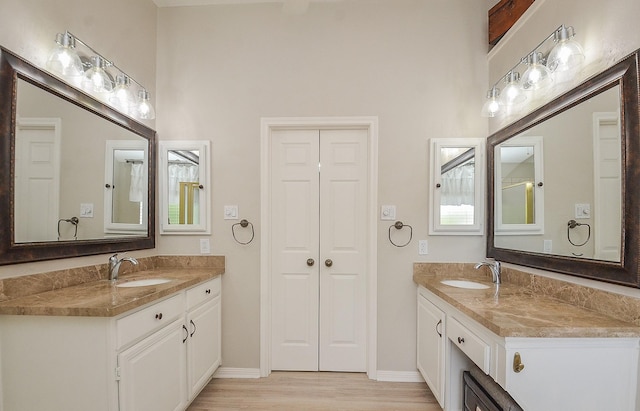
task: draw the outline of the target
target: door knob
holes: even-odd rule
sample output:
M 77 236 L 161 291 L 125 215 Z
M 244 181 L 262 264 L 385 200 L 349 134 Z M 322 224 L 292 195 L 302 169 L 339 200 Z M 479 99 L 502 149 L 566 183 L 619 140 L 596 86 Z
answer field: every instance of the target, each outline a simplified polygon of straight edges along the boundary
M 331 259 L 327 259 L 325 260 L 325 264 L 327 267 L 331 267 L 333 265 L 333 261 Z
M 310 267 L 314 265 L 315 261 L 313 260 L 315 259 L 309 258 L 306 262 L 309 267 L 310 265 Z

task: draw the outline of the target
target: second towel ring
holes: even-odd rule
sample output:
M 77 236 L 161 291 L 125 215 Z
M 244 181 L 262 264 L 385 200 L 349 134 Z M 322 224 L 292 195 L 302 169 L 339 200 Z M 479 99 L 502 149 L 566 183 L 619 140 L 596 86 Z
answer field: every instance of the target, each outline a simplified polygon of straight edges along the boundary
M 252 242 L 254 238 L 255 234 L 254 227 L 252 223 L 245 219 L 242 219 L 241 221 L 232 225 L 232 234 L 235 241 L 242 245 L 246 245 Z M 251 228 L 251 238 L 246 242 L 239 241 L 236 236 L 235 231 L 235 227 L 237 226 L 239 225 L 243 228 L 247 228 L 250 224 Z
M 399 247 L 404 247 L 408 245 L 412 240 L 412 228 L 410 225 L 404 224 L 400 221 L 396 221 L 394 224 L 389 227 L 388 232 L 388 236 L 389 240 L 394 246 Z M 405 227 L 408 227 L 410 230 L 410 234 L 409 239 L 405 244 L 399 245 L 394 242 L 391 237 L 391 229 L 393 228 L 397 228 L 395 229 L 400 230 Z

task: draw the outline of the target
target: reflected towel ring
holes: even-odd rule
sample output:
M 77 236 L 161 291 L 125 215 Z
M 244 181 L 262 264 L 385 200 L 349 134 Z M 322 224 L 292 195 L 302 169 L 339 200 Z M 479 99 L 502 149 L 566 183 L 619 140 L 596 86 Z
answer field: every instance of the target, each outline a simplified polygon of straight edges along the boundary
M 72 224 L 75 228 L 73 240 L 77 240 L 77 235 L 79 220 L 78 218 L 74 216 L 69 219 L 59 219 L 58 222 L 58 241 L 60 241 L 61 234 L 60 231 L 60 223 L 62 222 L 66 222 Z
M 589 224 L 587 223 L 579 223 L 574 220 L 569 220 L 567 226 L 567 236 L 568 240 L 572 245 L 580 247 L 580 246 L 584 246 L 590 239 L 591 233 L 591 228 Z M 588 227 L 588 231 L 587 238 L 583 243 L 579 244 L 575 244 L 571 239 L 570 234 L 570 230 L 575 228 L 579 226 L 586 226 Z
M 404 247 L 408 245 L 412 240 L 412 228 L 410 225 L 404 224 L 400 221 L 396 221 L 394 224 L 389 227 L 388 234 L 389 240 L 394 246 L 399 247 Z M 401 245 L 396 244 L 391 238 L 391 229 L 393 228 L 397 228 L 395 229 L 400 230 L 405 227 L 408 227 L 410 230 L 410 234 L 409 239 L 405 244 Z
M 254 238 L 255 234 L 254 227 L 252 223 L 245 219 L 243 219 L 238 223 L 236 223 L 232 225 L 232 234 L 235 241 L 242 245 L 246 245 L 252 242 Z M 239 225 L 243 228 L 247 228 L 250 224 L 251 228 L 251 238 L 246 242 L 239 241 L 236 236 L 235 230 L 236 229 L 234 228 Z

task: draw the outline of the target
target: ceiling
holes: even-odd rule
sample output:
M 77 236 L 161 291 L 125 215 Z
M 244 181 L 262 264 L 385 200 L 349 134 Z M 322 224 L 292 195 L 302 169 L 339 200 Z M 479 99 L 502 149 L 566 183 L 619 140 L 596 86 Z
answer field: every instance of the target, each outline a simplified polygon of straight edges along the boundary
M 311 2 L 332 2 L 343 1 L 341 0 L 153 0 L 155 4 L 159 7 L 193 6 L 210 5 L 233 4 L 246 4 L 269 3 L 289 3 L 307 5 Z

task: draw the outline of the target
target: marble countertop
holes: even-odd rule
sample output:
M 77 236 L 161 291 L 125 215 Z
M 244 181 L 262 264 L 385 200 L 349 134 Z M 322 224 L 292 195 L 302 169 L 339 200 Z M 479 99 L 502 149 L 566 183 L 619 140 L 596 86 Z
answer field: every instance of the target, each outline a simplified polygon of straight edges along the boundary
M 474 269 L 471 276 L 455 270 L 448 273 L 444 270 L 422 270 L 414 268 L 413 278 L 415 283 L 424 287 L 439 297 L 499 336 L 504 337 L 590 338 L 611 337 L 640 337 L 640 326 L 539 293 L 535 293 L 526 286 L 505 282 L 498 287 L 487 277 Z M 470 289 L 458 288 L 440 283 L 444 279 L 456 279 L 472 281 L 489 285 L 487 289 Z
M 0 315 L 7 315 L 82 316 L 97 317 L 113 317 L 153 301 L 178 292 L 184 289 L 221 275 L 224 271 L 224 266 L 220 267 L 158 268 L 133 273 L 121 276 L 115 284 L 103 279 L 30 295 L 24 296 L 6 301 L 0 302 Z M 116 287 L 118 283 L 147 278 L 161 278 L 172 279 L 169 282 L 157 285 L 140 287 Z

